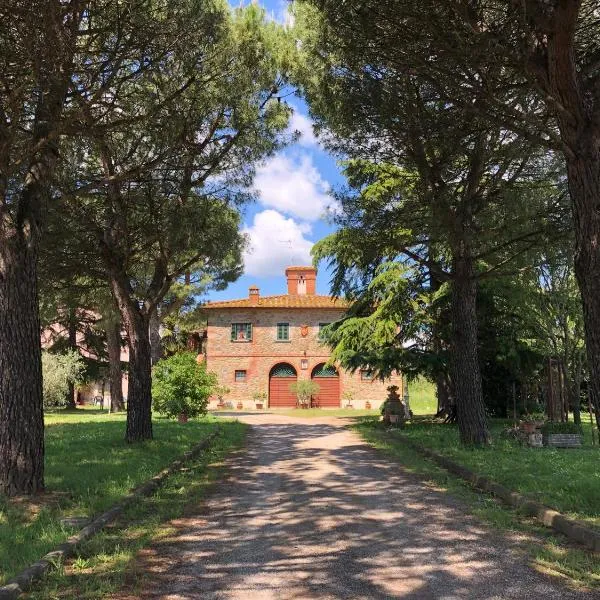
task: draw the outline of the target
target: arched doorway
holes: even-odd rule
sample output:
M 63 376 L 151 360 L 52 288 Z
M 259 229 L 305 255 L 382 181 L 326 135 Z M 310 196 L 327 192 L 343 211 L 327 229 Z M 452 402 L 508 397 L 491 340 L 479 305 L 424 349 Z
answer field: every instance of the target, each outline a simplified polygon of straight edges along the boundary
M 311 375 L 311 379 L 319 385 L 319 392 L 313 398 L 313 405 L 319 407 L 334 407 L 338 408 L 340 405 L 340 397 L 339 374 L 335 368 L 330 366 L 325 366 L 325 363 L 321 363 L 314 368 Z
M 297 400 L 296 396 L 290 389 L 290 385 L 297 381 L 297 373 L 294 367 L 288 363 L 279 363 L 272 368 L 269 375 L 269 408 L 295 408 Z

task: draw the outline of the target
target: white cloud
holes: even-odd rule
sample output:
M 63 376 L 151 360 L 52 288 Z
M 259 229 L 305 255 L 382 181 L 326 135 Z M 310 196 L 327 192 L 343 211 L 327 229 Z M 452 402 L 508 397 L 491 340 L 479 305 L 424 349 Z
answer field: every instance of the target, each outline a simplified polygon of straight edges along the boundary
M 310 225 L 306 223 L 298 223 L 291 218 L 287 218 L 275 210 L 268 209 L 255 215 L 252 225 L 245 227 L 244 232 L 249 238 L 249 247 L 244 256 L 245 274 L 256 276 L 279 276 L 289 264 L 311 264 L 310 251 L 314 243 L 304 237 L 312 231 Z
M 274 208 L 284 213 L 309 221 L 315 221 L 323 217 L 332 201 L 329 195 L 329 185 L 321 176 L 314 164 L 310 155 L 302 154 L 298 156 L 279 155 L 272 158 L 264 165 L 258 168 L 255 181 L 255 187 L 259 194 L 260 202 L 265 206 Z
M 306 147 L 318 147 L 318 141 L 313 130 L 313 124 L 310 118 L 298 112 L 295 108 L 290 120 L 289 127 L 290 132 L 298 131 L 301 134 L 297 144 Z

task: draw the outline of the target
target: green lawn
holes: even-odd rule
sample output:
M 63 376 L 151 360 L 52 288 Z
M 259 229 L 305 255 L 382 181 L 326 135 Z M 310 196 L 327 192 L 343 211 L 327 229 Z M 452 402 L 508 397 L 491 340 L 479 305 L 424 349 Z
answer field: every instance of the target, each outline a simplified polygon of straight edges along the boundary
M 435 393 L 435 385 L 421 377 L 416 380 L 408 384 L 410 407 L 414 415 L 434 415 L 437 411 L 437 399 Z
M 0 584 L 59 544 L 75 531 L 73 527 L 61 526 L 60 519 L 69 516 L 93 516 L 108 508 L 132 488 L 154 475 L 182 453 L 220 426 L 224 433 L 220 443 L 226 445 L 239 436 L 244 426 L 236 422 L 217 420 L 211 417 L 182 424 L 158 418 L 154 420 L 154 440 L 131 446 L 124 442 L 124 415 L 113 415 L 91 410 L 78 410 L 71 413 L 64 412 L 47 415 L 46 442 L 46 480 L 47 492 L 32 501 L 10 501 L 0 498 Z

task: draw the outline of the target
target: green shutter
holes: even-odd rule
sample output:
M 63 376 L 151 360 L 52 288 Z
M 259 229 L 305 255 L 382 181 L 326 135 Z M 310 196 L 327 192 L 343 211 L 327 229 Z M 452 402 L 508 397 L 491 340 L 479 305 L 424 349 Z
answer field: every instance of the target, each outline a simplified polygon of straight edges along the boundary
M 277 340 L 282 341 L 288 341 L 289 339 L 289 323 L 278 323 L 277 326 Z

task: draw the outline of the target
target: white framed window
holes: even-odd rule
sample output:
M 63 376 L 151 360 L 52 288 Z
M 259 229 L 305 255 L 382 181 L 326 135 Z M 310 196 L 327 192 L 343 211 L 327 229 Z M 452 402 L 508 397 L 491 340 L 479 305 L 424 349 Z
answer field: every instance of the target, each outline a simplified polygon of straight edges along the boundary
M 231 323 L 231 342 L 248 342 L 252 341 L 252 323 Z

